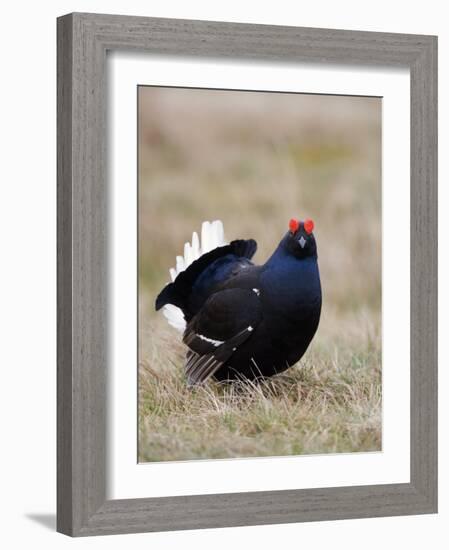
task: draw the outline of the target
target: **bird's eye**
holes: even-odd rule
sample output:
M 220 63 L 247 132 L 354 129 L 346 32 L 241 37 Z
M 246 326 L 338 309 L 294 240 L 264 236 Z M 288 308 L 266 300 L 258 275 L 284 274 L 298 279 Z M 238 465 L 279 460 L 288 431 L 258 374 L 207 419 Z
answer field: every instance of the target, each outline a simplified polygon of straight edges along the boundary
M 295 219 L 291 219 L 289 223 L 289 230 L 293 233 L 295 233 L 298 229 L 299 225 L 299 221 Z
M 311 234 L 314 228 L 314 224 L 313 220 L 310 219 L 306 219 L 304 223 L 304 230 L 305 230 L 307 234 Z

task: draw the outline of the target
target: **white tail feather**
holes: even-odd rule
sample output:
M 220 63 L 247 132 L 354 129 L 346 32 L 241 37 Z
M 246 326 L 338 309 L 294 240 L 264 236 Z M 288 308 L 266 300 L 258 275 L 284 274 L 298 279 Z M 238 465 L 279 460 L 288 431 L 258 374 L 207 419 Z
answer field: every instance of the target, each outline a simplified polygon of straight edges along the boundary
M 186 324 L 186 320 L 185 322 L 184 316 L 181 309 L 171 304 L 166 304 L 162 310 L 165 317 L 170 325 L 181 332 L 185 331 Z
M 185 243 L 184 248 L 184 256 L 176 256 L 176 267 L 169 270 L 171 281 L 175 280 L 178 274 L 186 269 L 196 260 L 202 255 L 216 248 L 227 244 L 224 235 L 224 229 L 223 224 L 219 219 L 212 222 L 205 221 L 202 225 L 201 232 L 201 244 L 197 232 L 193 232 L 191 243 Z M 185 330 L 186 323 L 181 309 L 171 304 L 168 304 L 163 307 L 163 313 L 170 325 L 182 332 Z
M 192 239 L 192 251 L 193 259 L 195 260 L 199 258 L 201 254 L 200 250 L 200 246 L 199 239 L 197 232 L 193 232 Z

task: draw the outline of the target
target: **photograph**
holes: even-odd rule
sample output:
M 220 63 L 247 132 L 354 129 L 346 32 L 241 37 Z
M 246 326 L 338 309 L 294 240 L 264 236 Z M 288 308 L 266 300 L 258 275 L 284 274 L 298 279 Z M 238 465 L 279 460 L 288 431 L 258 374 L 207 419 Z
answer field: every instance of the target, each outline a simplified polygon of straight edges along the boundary
M 382 451 L 382 98 L 266 91 L 138 86 L 138 175 L 138 463 L 154 462 L 377 452 Z

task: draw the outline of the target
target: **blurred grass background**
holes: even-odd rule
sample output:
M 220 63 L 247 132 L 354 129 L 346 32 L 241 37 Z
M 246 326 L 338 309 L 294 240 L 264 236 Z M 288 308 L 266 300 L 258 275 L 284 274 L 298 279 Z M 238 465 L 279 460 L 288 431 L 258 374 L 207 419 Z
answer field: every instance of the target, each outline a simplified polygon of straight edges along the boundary
M 380 450 L 381 442 L 381 102 L 378 98 L 139 87 L 139 434 L 139 459 L 143 461 L 223 457 Z M 259 243 L 255 261 L 262 264 L 276 247 L 291 217 L 314 219 L 323 292 L 323 306 L 320 326 L 310 349 L 299 365 L 260 387 L 223 388 L 213 384 L 194 392 L 186 389 L 182 374 L 183 348 L 176 333 L 154 309 L 154 299 L 169 279 L 168 271 L 194 229 L 199 231 L 202 220 L 222 219 L 227 240 L 253 237 Z

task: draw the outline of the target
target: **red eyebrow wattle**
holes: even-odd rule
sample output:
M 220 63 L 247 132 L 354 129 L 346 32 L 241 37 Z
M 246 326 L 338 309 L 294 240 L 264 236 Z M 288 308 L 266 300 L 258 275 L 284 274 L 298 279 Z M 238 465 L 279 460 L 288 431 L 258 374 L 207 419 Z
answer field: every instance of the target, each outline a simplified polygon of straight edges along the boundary
M 314 224 L 313 220 L 309 219 L 306 219 L 304 223 L 304 227 L 305 231 L 309 234 L 311 234 L 314 228 Z
M 289 220 L 289 228 L 292 233 L 295 233 L 298 229 L 299 225 L 299 221 L 293 218 Z

